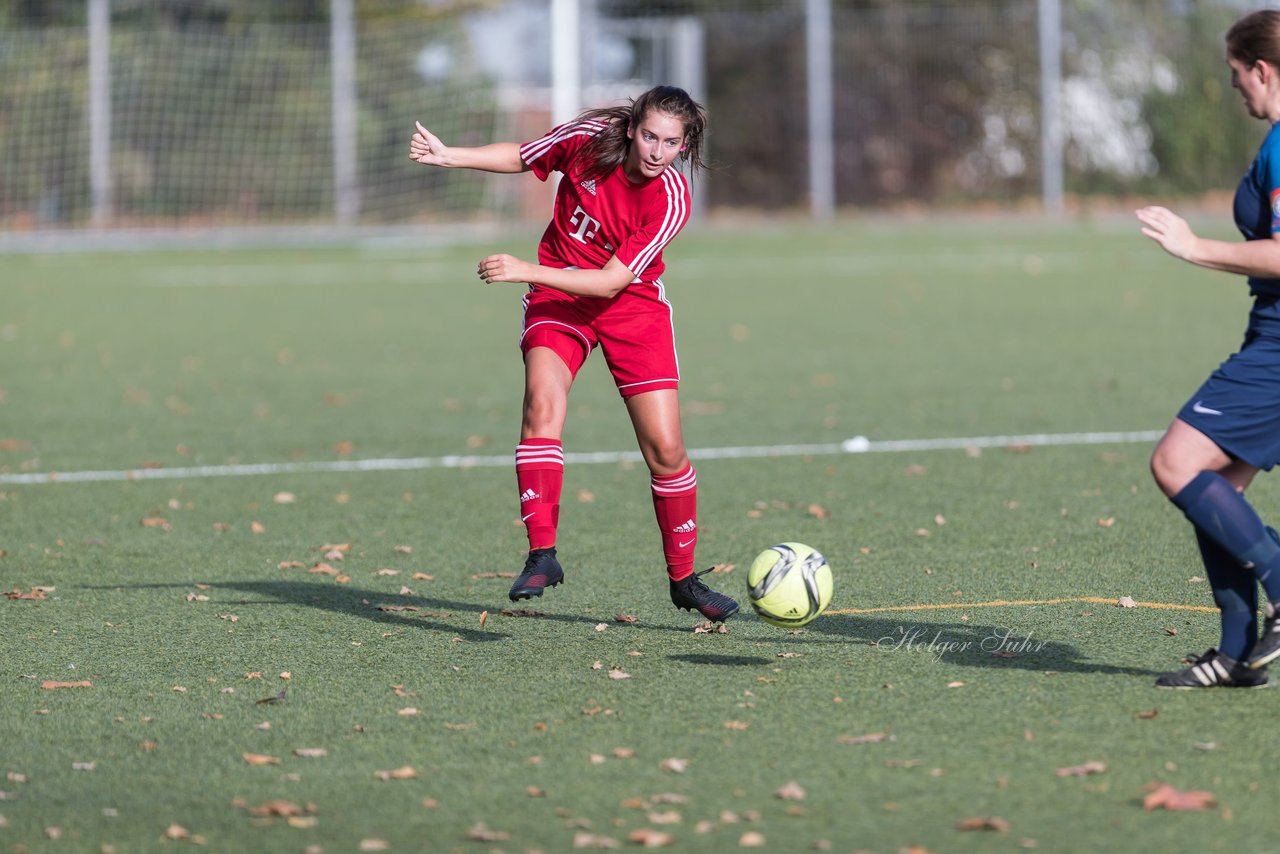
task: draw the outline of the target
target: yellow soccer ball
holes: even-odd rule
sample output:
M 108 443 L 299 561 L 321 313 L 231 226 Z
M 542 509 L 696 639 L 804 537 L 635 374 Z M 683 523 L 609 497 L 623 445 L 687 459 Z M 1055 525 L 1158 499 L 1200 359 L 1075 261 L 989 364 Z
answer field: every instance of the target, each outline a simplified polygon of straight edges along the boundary
M 805 625 L 821 614 L 829 604 L 833 593 L 833 579 L 831 570 L 823 554 L 804 544 L 789 542 L 775 545 L 763 551 L 754 559 L 747 574 L 748 596 L 751 605 L 764 621 L 777 626 L 791 628 Z

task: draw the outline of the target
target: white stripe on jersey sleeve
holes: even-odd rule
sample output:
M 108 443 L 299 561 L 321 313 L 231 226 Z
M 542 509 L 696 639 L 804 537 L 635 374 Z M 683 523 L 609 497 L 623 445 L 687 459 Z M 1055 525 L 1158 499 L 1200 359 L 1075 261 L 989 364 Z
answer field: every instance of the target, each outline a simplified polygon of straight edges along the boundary
M 662 224 L 652 240 L 636 255 L 631 268 L 638 274 L 642 273 L 662 250 L 676 235 L 687 218 L 685 183 L 684 176 L 670 167 L 661 173 L 667 196 L 667 207 Z
M 544 155 L 556 145 L 566 139 L 576 136 L 595 136 L 607 126 L 601 122 L 586 122 L 578 124 L 565 124 L 553 129 L 542 137 L 524 144 L 520 149 L 520 158 L 527 164 Z

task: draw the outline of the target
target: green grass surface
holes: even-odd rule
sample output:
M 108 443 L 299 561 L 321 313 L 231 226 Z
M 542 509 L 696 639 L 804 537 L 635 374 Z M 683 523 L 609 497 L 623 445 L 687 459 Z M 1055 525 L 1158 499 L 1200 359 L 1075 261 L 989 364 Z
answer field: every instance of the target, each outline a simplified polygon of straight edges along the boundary
M 164 838 L 175 824 L 211 851 L 358 851 L 381 839 L 392 851 L 562 851 L 647 829 L 671 834 L 676 851 L 734 851 L 758 833 L 768 851 L 894 851 L 1275 850 L 1267 735 L 1276 710 L 1275 691 L 1157 692 L 1153 677 L 1217 642 L 1217 622 L 1189 528 L 1149 481 L 1146 443 L 699 461 L 701 562 L 737 565 L 713 584 L 740 596 L 751 557 L 778 540 L 806 541 L 826 553 L 836 574 L 831 612 L 794 634 L 742 614 L 725 634 L 694 634 L 695 619 L 670 607 L 644 467 L 628 462 L 568 466 L 559 546 L 568 582 L 527 606 L 540 616 L 505 616 L 507 588 L 525 549 L 509 466 L 0 485 L 0 588 L 54 587 L 45 600 L 0 599 L 6 651 L 0 662 L 0 851 L 169 851 L 192 842 Z M 1243 283 L 1174 263 L 1128 226 L 992 222 L 963 224 L 855 222 L 829 228 L 690 232 L 667 253 L 682 365 L 686 440 L 691 449 L 833 443 L 858 434 L 876 440 L 1160 429 L 1208 372 L 1238 344 L 1248 306 Z M 511 454 L 517 434 L 519 289 L 475 283 L 474 260 L 497 249 L 528 253 L 529 239 L 488 246 L 408 249 L 0 256 L 0 474 Z M 568 452 L 631 450 L 635 440 L 598 355 L 574 389 L 565 441 Z M 1144 811 L 1142 787 L 1154 780 L 1215 794 L 1218 806 L 1197 812 Z M 350 544 L 336 577 L 309 572 L 327 544 Z M 1275 517 L 1276 492 L 1265 476 L 1250 492 L 1264 516 Z M 295 822 L 250 813 L 275 798 L 299 807 Z M 1058 776 L 1091 760 L 1106 763 L 1100 775 Z M 1008 830 L 957 830 L 979 816 Z M 799 801 L 775 794 L 793 780 L 806 792 Z M 91 682 L 91 687 L 42 689 L 44 681 Z M 1170 608 L 1114 606 L 1121 596 Z M 413 779 L 379 779 L 407 766 Z

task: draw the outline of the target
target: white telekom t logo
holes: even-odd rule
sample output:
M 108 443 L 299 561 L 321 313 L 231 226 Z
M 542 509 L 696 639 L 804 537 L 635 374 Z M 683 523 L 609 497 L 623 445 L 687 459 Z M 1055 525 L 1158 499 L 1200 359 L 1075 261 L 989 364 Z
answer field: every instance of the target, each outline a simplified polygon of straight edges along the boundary
M 601 223 L 588 216 L 579 205 L 570 218 L 570 223 L 578 228 L 575 232 L 571 232 L 571 236 L 584 244 L 593 239 Z

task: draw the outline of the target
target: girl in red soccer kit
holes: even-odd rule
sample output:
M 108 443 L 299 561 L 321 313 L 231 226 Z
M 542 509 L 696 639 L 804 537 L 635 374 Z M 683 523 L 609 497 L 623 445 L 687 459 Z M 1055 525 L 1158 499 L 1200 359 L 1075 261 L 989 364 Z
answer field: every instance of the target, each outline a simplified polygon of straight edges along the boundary
M 705 110 L 680 88 L 658 85 L 624 106 L 591 110 L 526 144 L 506 142 L 471 148 L 448 147 L 420 123 L 410 142 L 410 159 L 421 164 L 504 173 L 532 171 L 541 181 L 561 172 L 552 217 L 539 243 L 537 264 L 503 253 L 481 259 L 476 272 L 484 282 L 528 283 L 520 345 L 526 370 L 521 435 L 515 457 L 521 516 L 526 528 L 530 548 L 525 565 L 508 594 L 512 601 L 539 596 L 565 579 L 555 549 L 564 462 L 561 440 L 569 391 L 579 369 L 593 349 L 600 348 L 630 415 L 641 452 L 650 471 L 653 502 L 660 531 L 673 604 L 723 622 L 739 610 L 735 599 L 707 588 L 693 568 L 697 534 L 697 479 L 683 443 L 678 396 L 679 374 L 670 306 L 662 280 L 664 248 L 688 222 L 691 198 L 687 178 L 672 165 L 679 159 L 696 170 L 704 166 L 701 155 L 706 126 Z

